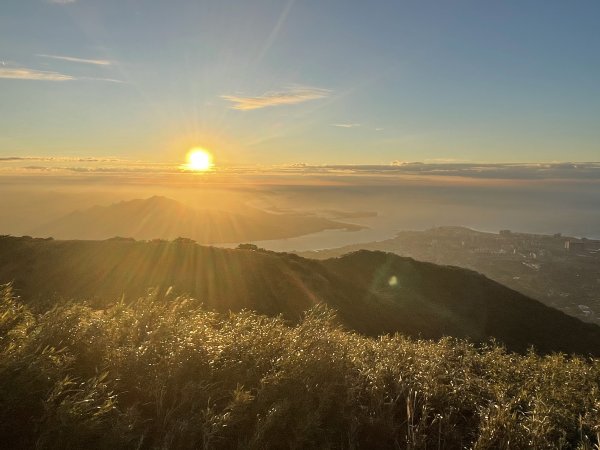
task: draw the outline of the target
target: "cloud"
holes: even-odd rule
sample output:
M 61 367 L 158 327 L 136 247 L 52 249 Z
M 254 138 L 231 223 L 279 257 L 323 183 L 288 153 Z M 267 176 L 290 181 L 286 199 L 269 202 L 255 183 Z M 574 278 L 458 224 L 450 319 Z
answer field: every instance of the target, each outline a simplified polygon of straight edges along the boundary
M 253 97 L 244 97 L 229 95 L 222 95 L 223 98 L 233 103 L 232 109 L 241 110 L 251 110 L 274 106 L 296 104 L 329 96 L 331 91 L 324 89 L 308 87 L 302 87 L 300 88 L 292 88 L 284 91 L 276 92 L 268 92 L 261 96 Z
M 316 167 L 320 172 L 346 170 L 355 174 L 372 175 L 418 175 L 456 177 L 479 179 L 488 179 L 533 180 L 566 179 L 592 180 L 600 181 L 600 162 L 568 163 L 477 163 L 444 161 L 432 162 L 411 162 L 396 160 L 387 165 L 328 165 Z M 304 169 L 312 169 L 312 166 Z
M 77 1 L 75 0 L 47 0 L 48 3 L 55 4 L 64 5 L 74 3 Z
M 88 77 L 80 77 L 76 79 L 78 80 L 97 81 L 101 81 L 113 83 L 128 84 L 126 81 L 116 79 L 108 78 Z
M 112 62 L 108 60 L 98 59 L 87 59 L 67 56 L 53 55 L 41 54 L 37 54 L 38 57 L 53 59 L 71 62 L 78 63 L 96 65 L 105 66 L 112 65 Z
M 6 157 L 0 157 L 0 161 L 40 161 L 53 162 L 57 161 L 68 162 L 120 162 L 125 160 L 114 158 L 83 157 L 72 157 L 50 156 L 8 156 Z
M 75 77 L 57 72 L 49 71 L 41 71 L 33 69 L 23 68 L 12 68 L 0 67 L 0 78 L 9 79 L 30 80 L 53 81 L 71 81 L 76 79 Z
M 110 78 L 84 77 L 78 77 L 54 71 L 43 71 L 21 67 L 5 67 L 4 65 L 0 65 L 0 79 L 32 80 L 37 81 L 75 81 L 79 80 L 84 81 L 99 81 L 115 83 L 125 83 L 124 81 Z
M 358 123 L 337 123 L 331 125 L 335 127 L 346 128 L 354 128 L 359 127 L 362 125 Z

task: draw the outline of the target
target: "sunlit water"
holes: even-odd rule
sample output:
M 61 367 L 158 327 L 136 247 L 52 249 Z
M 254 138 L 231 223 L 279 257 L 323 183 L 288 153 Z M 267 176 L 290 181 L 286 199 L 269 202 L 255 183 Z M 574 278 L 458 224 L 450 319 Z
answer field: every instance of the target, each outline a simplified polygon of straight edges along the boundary
M 339 247 L 357 243 L 363 243 L 382 240 L 394 237 L 398 231 L 396 227 L 392 225 L 384 226 L 377 226 L 377 221 L 365 219 L 361 220 L 353 219 L 352 222 L 346 220 L 345 223 L 351 223 L 368 227 L 357 231 L 341 230 L 337 229 L 318 232 L 296 237 L 283 239 L 271 240 L 252 241 L 251 243 L 269 250 L 286 252 L 316 250 Z M 216 245 L 229 248 L 237 246 L 240 243 L 230 243 L 226 244 L 216 244 Z

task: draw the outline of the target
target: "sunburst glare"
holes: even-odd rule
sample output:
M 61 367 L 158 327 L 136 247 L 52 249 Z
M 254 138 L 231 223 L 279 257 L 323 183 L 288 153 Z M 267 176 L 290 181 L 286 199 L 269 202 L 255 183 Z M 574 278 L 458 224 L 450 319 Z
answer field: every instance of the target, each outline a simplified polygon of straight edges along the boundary
M 187 170 L 198 171 L 207 171 L 213 168 L 214 164 L 212 154 L 208 151 L 202 148 L 192 148 L 188 153 L 186 158 L 188 163 L 184 166 Z

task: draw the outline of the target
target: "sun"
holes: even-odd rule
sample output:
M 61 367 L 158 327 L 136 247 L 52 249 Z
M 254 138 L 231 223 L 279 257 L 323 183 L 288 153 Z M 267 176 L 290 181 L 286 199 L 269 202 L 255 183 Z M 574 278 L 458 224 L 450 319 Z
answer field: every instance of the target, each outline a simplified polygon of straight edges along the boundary
M 213 161 L 213 157 L 210 152 L 204 149 L 200 148 L 193 148 L 188 152 L 187 157 L 187 163 L 186 168 L 190 170 L 199 171 L 207 171 L 211 169 L 214 165 Z

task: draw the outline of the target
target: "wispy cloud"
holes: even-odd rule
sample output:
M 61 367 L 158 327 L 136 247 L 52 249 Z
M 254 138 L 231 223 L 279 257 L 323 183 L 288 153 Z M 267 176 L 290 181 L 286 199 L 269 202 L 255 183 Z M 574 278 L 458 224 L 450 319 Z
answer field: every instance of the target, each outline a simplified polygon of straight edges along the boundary
M 64 5 L 77 2 L 75 1 L 77 0 L 47 0 L 48 3 L 55 4 Z
M 335 127 L 346 128 L 354 128 L 359 127 L 362 125 L 358 123 L 336 123 L 331 125 Z
M 267 92 L 261 96 L 253 97 L 246 97 L 230 95 L 222 95 L 223 98 L 233 103 L 232 109 L 241 110 L 251 110 L 274 106 L 296 104 L 326 97 L 332 92 L 324 89 L 309 87 L 301 87 L 299 88 L 292 88 L 284 91 L 274 92 Z
M 44 71 L 23 67 L 8 67 L 4 64 L 0 64 L 0 79 L 32 80 L 35 81 L 98 81 L 114 83 L 125 83 L 124 81 L 110 78 L 88 77 L 79 77 L 54 71 Z
M 76 80 L 91 81 L 100 81 L 114 83 L 125 84 L 129 84 L 125 81 L 116 79 L 109 78 L 93 77 L 80 77 L 75 79 L 78 79 Z
M 56 161 L 69 162 L 114 162 L 127 161 L 120 159 L 116 158 L 112 158 L 88 157 L 73 157 L 51 156 L 8 156 L 6 157 L 0 157 L 0 161 Z
M 40 54 L 35 55 L 39 57 L 77 63 L 87 64 L 105 66 L 112 65 L 112 61 L 101 59 L 89 59 L 67 56 L 56 55 Z
M 62 73 L 50 71 L 42 71 L 26 68 L 16 68 L 0 67 L 0 78 L 9 79 L 29 80 L 52 81 L 71 81 L 76 79 L 75 77 Z
M 571 179 L 600 181 L 600 162 L 560 163 L 483 163 L 463 162 L 443 159 L 437 161 L 433 160 L 424 162 L 416 161 L 412 162 L 396 160 L 387 165 L 328 165 L 312 166 L 308 165 L 289 167 L 311 173 L 341 173 L 359 175 L 413 175 L 453 177 L 459 177 L 475 179 L 504 180 L 528 180 Z

